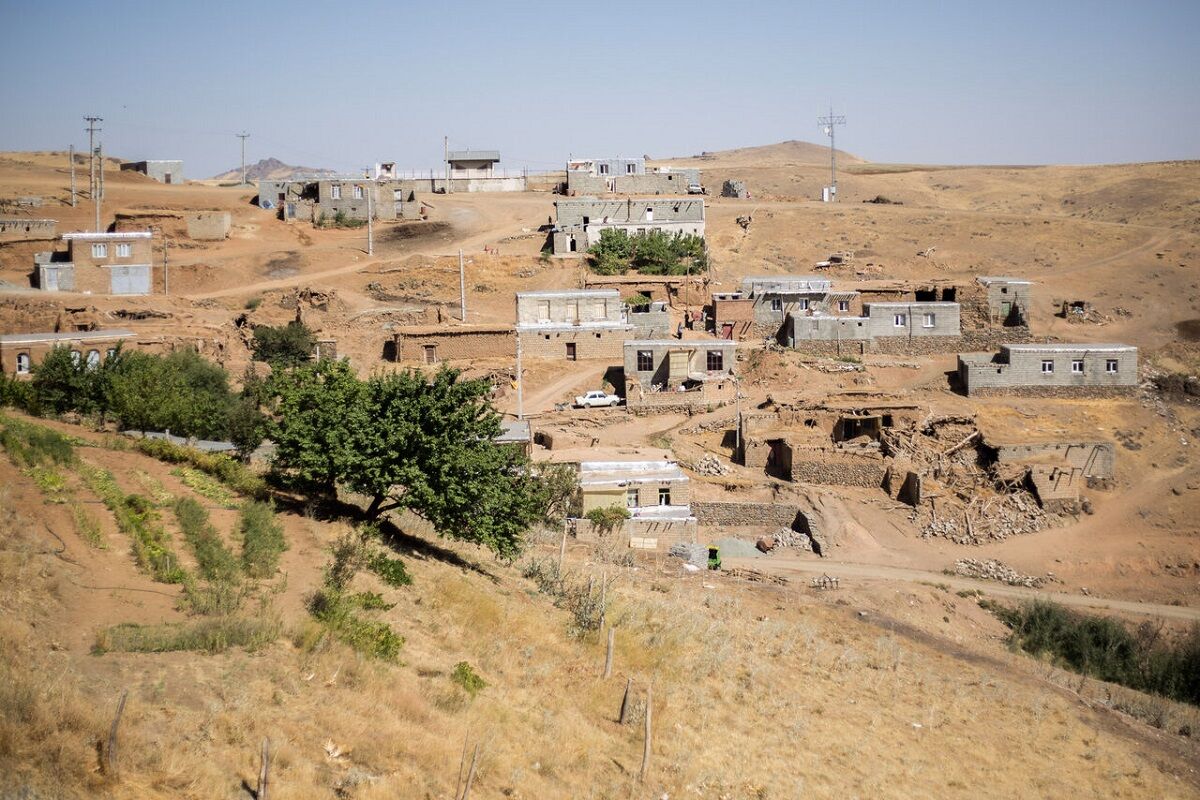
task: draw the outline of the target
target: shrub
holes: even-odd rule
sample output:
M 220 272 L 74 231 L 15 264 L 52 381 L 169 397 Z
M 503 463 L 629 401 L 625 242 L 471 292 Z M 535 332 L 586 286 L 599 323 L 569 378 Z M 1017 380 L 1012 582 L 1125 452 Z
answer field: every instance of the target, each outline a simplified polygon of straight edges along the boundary
M 377 552 L 371 555 L 367 564 L 367 568 L 381 579 L 387 585 L 394 588 L 411 585 L 412 579 L 401 559 L 387 556 L 384 552 Z
M 0 445 L 9 455 L 14 464 L 20 467 L 33 467 L 51 464 L 67 465 L 73 463 L 75 459 L 74 446 L 80 441 L 43 426 L 32 424 L 0 415 Z
M 241 564 L 243 571 L 251 577 L 264 578 L 272 576 L 278 567 L 281 554 L 288 549 L 282 525 L 276 520 L 273 506 L 270 502 L 248 501 L 242 505 L 239 525 L 242 543 Z
M 204 452 L 165 440 L 138 437 L 131 440 L 136 450 L 166 463 L 186 464 L 211 476 L 235 492 L 258 499 L 265 499 L 269 494 L 266 482 L 245 465 L 223 454 Z
M 235 581 L 238 577 L 239 569 L 238 561 L 222 541 L 220 536 L 210 522 L 208 513 L 194 498 L 184 497 L 177 500 L 174 505 L 174 512 L 185 540 L 191 548 L 197 560 L 200 574 L 208 581 L 221 582 Z
M 473 698 L 487 686 L 486 682 L 473 668 L 468 662 L 463 661 L 456 664 L 450 676 L 451 681 L 457 685 Z
M 284 368 L 297 366 L 311 360 L 316 342 L 316 338 L 310 329 L 302 323 L 293 321 L 283 326 L 270 326 L 262 325 L 254 327 L 251 347 L 254 360 L 268 363 L 277 368 Z
M 237 507 L 236 496 L 221 483 L 205 473 L 190 467 L 177 467 L 170 473 L 177 477 L 189 488 L 203 497 L 225 508 L 229 509 Z
M 613 506 L 594 508 L 590 510 L 584 515 L 596 528 L 600 535 L 604 536 L 614 532 L 624 521 L 629 519 L 631 515 L 628 509 L 622 506 L 613 505 Z
M 178 557 L 169 547 L 169 536 L 158 521 L 158 515 L 152 503 L 140 495 L 126 495 L 117 485 L 110 472 L 87 464 L 80 468 L 80 474 L 93 493 L 97 495 L 113 515 L 120 530 L 132 539 L 132 549 L 137 565 L 149 573 L 154 580 L 165 583 L 183 583 L 187 577 Z

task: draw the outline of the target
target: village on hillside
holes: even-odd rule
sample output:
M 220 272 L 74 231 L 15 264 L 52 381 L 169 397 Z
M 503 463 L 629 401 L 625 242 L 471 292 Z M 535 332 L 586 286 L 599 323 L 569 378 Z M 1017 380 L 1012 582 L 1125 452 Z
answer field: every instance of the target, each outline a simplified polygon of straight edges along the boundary
M 105 688 L 135 683 L 133 663 L 111 653 L 176 652 L 126 635 L 206 619 L 202 605 L 231 602 L 239 620 L 249 605 L 270 598 L 283 626 L 241 640 L 248 654 L 265 646 L 273 661 L 244 662 L 245 699 L 329 693 L 325 701 L 365 715 L 369 694 L 411 710 L 381 725 L 427 751 L 398 767 L 392 751 L 337 721 L 326 735 L 314 699 L 288 735 L 245 724 L 245 731 L 213 733 L 252 786 L 270 762 L 277 781 L 334 788 L 339 797 L 365 794 L 372 780 L 425 787 L 409 796 L 618 796 L 567 789 L 574 763 L 594 787 L 649 781 L 665 796 L 797 797 L 757 753 L 738 768 L 738 789 L 718 778 L 719 769 L 686 764 L 701 735 L 687 721 L 706 714 L 699 694 L 737 692 L 719 714 L 760 705 L 802 669 L 887 682 L 905 733 L 888 752 L 968 724 L 975 708 L 934 699 L 943 691 L 969 696 L 957 666 L 948 685 L 917 678 L 917 655 L 896 656 L 897 638 L 925 649 L 919 659 L 972 659 L 985 675 L 1024 675 L 1002 722 L 1017 731 L 1028 721 L 1029 703 L 1054 709 L 1038 725 L 1064 719 L 1064 747 L 1095 752 L 1132 796 L 1198 792 L 1192 723 L 1184 688 L 1157 692 L 1171 701 L 1157 723 L 1004 644 L 1011 628 L 994 605 L 1052 599 L 1074 613 L 1124 618 L 1181 637 L 1200 620 L 1200 162 L 1068 167 L 945 167 L 878 163 L 803 141 L 662 159 L 597 152 L 556 170 L 508 169 L 499 150 L 448 147 L 441 170 L 383 160 L 353 175 L 274 160 L 198 180 L 181 160 L 120 160 L 97 146 L 92 151 L 0 153 L 0 372 L 6 386 L 1 431 L 12 463 L 0 465 L 12 518 L 45 519 L 73 608 L 57 623 L 53 657 L 90 653 Z M 620 703 L 619 720 L 570 731 L 554 679 L 530 664 L 597 654 L 620 685 L 578 702 Z M 820 682 L 781 714 L 757 748 L 814 739 L 782 718 L 811 717 L 825 732 L 879 723 Z M 532 724 L 545 751 L 532 767 L 495 721 L 547 702 L 558 721 Z M 232 584 L 207 562 L 213 550 L 248 548 L 256 529 L 276 544 L 262 564 L 245 554 Z M 176 777 L 127 786 L 124 796 L 234 796 L 195 790 Z M 346 652 L 417 665 L 402 691 Z M 482 720 L 460 724 L 494 687 L 510 685 L 520 711 L 479 711 Z M 548 491 L 553 480 L 563 507 L 535 513 L 498 494 Z M 1053 760 L 1050 750 L 1008 731 L 987 746 Z M 152 774 L 143 754 L 155 726 L 136 727 L 128 775 Z M 488 647 L 489 630 L 511 626 L 527 653 Z M 71 779 L 98 788 L 118 763 L 109 742 L 93 775 Z M 154 718 L 152 688 L 134 688 L 132 724 Z M 524 619 L 568 611 L 574 639 Z M 412 575 L 438 589 L 429 606 L 397 589 Z M 963 764 L 949 786 L 978 788 L 988 773 Z M 265 674 L 302 652 L 303 665 L 266 689 Z M 1072 777 L 1081 794 L 1100 796 L 1109 777 Z M 179 589 L 178 599 L 81 585 Z M 385 399 L 389 391 L 429 404 L 416 416 Z M 855 796 L 895 796 L 876 773 Z M 842 644 L 814 645 L 812 631 L 846 630 Z M 156 399 L 171 380 L 190 409 Z M 837 779 L 809 777 L 809 784 L 849 797 Z M 500 597 L 477 606 L 465 597 L 504 585 Z M 941 796 L 913 776 L 906 796 Z M 219 384 L 219 415 L 197 405 Z M 330 491 L 320 509 L 300 479 Z M 755 774 L 771 794 L 742 791 Z M 47 436 L 74 455 L 48 456 Z

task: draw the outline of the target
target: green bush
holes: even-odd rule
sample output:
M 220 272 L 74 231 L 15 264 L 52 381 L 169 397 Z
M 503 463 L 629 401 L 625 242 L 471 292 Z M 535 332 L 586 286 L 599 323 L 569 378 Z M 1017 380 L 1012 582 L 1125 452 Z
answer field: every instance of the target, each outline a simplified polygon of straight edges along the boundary
M 138 566 L 150 574 L 154 580 L 165 583 L 183 583 L 188 577 L 177 555 L 169 548 L 169 536 L 159 523 L 157 511 L 148 499 L 138 495 L 126 495 L 118 486 L 110 472 L 90 465 L 83 465 L 80 469 L 80 475 L 93 493 L 97 495 L 113 515 L 120 530 L 131 538 L 134 557 Z
M 74 447 L 80 440 L 62 434 L 49 428 L 0 415 L 0 445 L 8 454 L 15 465 L 21 467 L 33 467 L 51 464 L 67 465 L 73 463 L 75 459 Z
M 451 681 L 457 685 L 473 698 L 488 685 L 467 661 L 463 661 L 456 664 L 450 676 Z
M 245 465 L 223 454 L 205 452 L 171 442 L 164 439 L 132 438 L 133 446 L 140 452 L 167 463 L 186 464 L 211 476 L 236 493 L 263 500 L 270 495 L 265 481 Z
M 271 577 L 276 572 L 281 555 L 288 548 L 282 526 L 276 519 L 273 505 L 269 502 L 252 501 L 242 504 L 239 526 L 242 543 L 241 565 L 244 572 L 249 576 L 257 578 Z
M 688 234 L 672 233 L 657 230 L 631 235 L 626 231 L 617 229 L 602 230 L 600 238 L 588 251 L 588 258 L 592 270 L 601 275 L 623 274 L 634 268 L 643 274 L 666 275 L 681 275 L 689 272 L 699 272 L 707 267 L 707 252 L 703 237 Z
M 311 361 L 317 338 L 304 323 L 294 321 L 282 326 L 270 326 L 262 325 L 254 327 L 251 347 L 254 360 L 268 363 L 277 368 L 293 367 Z
M 367 568 L 389 586 L 395 588 L 411 585 L 412 577 L 408 572 L 404 563 L 401 559 L 387 556 L 384 552 L 376 552 L 369 557 Z
M 615 505 L 611 506 L 594 508 L 585 513 L 584 517 L 593 523 L 600 535 L 606 535 L 612 533 L 626 520 L 631 516 L 629 510 L 622 506 Z
M 1050 601 L 1036 600 L 1012 608 L 989 603 L 986 607 L 1000 618 L 1011 630 L 1010 643 L 1032 654 L 1048 657 L 1056 663 L 1081 674 L 1200 706 L 1200 625 L 1193 625 L 1186 634 L 1173 639 L 1166 637 L 1161 628 L 1147 622 L 1132 631 L 1116 619 L 1078 613 Z

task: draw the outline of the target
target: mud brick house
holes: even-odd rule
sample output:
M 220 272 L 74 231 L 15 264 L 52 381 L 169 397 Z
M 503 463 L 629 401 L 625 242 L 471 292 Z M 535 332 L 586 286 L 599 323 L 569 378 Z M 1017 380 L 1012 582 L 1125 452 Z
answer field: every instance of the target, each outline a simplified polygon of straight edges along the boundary
M 566 166 L 566 194 L 572 196 L 610 193 L 660 195 L 683 195 L 702 192 L 700 170 L 692 168 L 680 169 L 664 166 L 647 169 L 644 158 L 613 158 L 609 159 L 580 159 L 569 161 Z
M 970 396 L 1013 395 L 1069 397 L 1126 395 L 1136 392 L 1138 381 L 1138 352 L 1135 346 L 1120 344 L 1057 344 L 1002 344 L 998 353 L 965 353 L 959 355 L 957 376 L 961 389 Z
M 604 358 L 615 359 L 620 357 L 622 345 L 631 335 L 633 328 L 628 321 L 626 308 L 617 289 L 589 289 L 581 290 L 520 292 L 516 296 L 516 328 L 524 357 L 573 361 Z
M 864 399 L 830 402 L 778 403 L 770 399 L 757 409 L 742 414 L 739 425 L 739 460 L 746 466 L 760 469 L 776 477 L 797 482 L 877 488 L 884 484 L 891 463 L 885 454 L 882 442 L 885 431 L 914 424 L 926 411 L 916 403 L 884 399 Z
M 697 522 L 690 509 L 690 480 L 675 461 L 664 460 L 584 461 L 579 464 L 579 478 L 581 498 L 581 518 L 572 521 L 577 538 L 583 541 L 594 541 L 602 535 L 589 520 L 582 517 L 592 510 L 616 506 L 627 510 L 631 517 L 622 524 L 619 533 L 633 549 L 664 551 L 677 542 L 695 542 Z
M 478 324 L 474 325 L 451 325 L 407 326 L 395 328 L 393 336 L 393 359 L 398 362 L 433 364 L 445 362 L 493 358 L 514 359 L 516 354 L 516 335 L 511 325 L 500 325 Z
M 53 333 L 43 332 L 0 335 L 0 373 L 10 377 L 28 377 L 32 371 L 55 347 L 68 347 L 76 359 L 90 366 L 97 366 L 114 352 L 118 345 L 129 346 L 137 338 L 132 331 L 119 329 Z
M 52 240 L 56 238 L 56 219 L 0 218 L 0 242 L 26 241 L 37 240 Z
M 675 412 L 679 411 L 692 412 L 735 400 L 737 388 L 733 370 L 736 357 L 736 343 L 729 340 L 631 340 L 624 344 L 624 369 L 627 409 L 634 414 Z
M 1053 513 L 1078 513 L 1080 509 L 1080 492 L 1082 488 L 1097 489 L 1109 488 L 1115 475 L 1115 448 L 1112 442 L 1092 441 L 996 442 L 989 437 L 986 446 L 998 465 L 1015 466 L 1027 470 L 1026 482 L 1044 509 Z
M 551 233 L 552 251 L 555 256 L 568 256 L 584 253 L 599 240 L 601 232 L 608 229 L 624 230 L 631 235 L 660 231 L 670 234 L 705 236 L 705 212 L 703 199 L 698 198 L 641 198 L 613 199 L 583 198 L 556 201 L 556 222 Z
M 34 255 L 38 287 L 45 291 L 70 291 L 84 293 L 124 295 L 144 295 L 154 292 L 152 260 L 152 235 L 150 231 L 112 233 L 84 232 L 63 234 L 62 239 L 67 245 L 67 251 L 44 252 Z

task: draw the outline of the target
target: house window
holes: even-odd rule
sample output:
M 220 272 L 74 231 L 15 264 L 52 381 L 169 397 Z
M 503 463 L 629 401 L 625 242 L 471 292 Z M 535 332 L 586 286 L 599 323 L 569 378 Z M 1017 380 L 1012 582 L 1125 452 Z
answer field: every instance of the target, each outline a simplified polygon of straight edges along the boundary
M 783 308 L 783 302 L 781 298 L 776 297 L 771 299 L 771 309 L 774 311 L 781 311 Z
M 131 245 L 127 243 L 119 243 L 117 246 L 116 254 L 118 258 L 127 258 L 131 256 Z
M 849 311 L 850 303 L 848 300 L 838 300 L 838 311 Z
M 639 494 L 637 489 L 627 489 L 625 497 L 627 508 L 634 508 L 638 506 L 639 500 Z
M 438 359 L 437 350 L 437 345 L 424 345 L 423 348 L 424 359 L 425 363 L 430 364 L 437 363 Z
M 1118 359 L 1107 359 L 1106 362 L 1106 373 L 1111 374 L 1116 374 L 1118 371 Z
M 905 327 L 907 323 L 907 315 L 902 313 L 894 315 L 894 327 Z
M 636 165 L 631 163 L 626 165 L 627 174 L 635 174 L 636 170 Z
M 27 353 L 20 353 L 17 355 L 16 370 L 17 374 L 29 374 L 31 367 L 30 355 Z
M 93 258 L 107 258 L 107 245 L 102 243 L 93 243 L 91 247 L 92 255 Z
M 809 299 L 805 298 L 799 300 L 798 304 L 800 310 L 808 310 L 810 306 L 809 305 Z
M 609 174 L 609 165 L 605 163 L 600 163 L 602 164 L 598 164 L 598 174 L 603 175 Z
M 1053 360 L 1046 359 L 1041 361 L 1041 370 L 1043 374 L 1050 374 L 1054 372 L 1054 364 Z
M 87 369 L 94 370 L 99 366 L 101 358 L 98 350 L 93 349 L 88 351 L 86 361 Z
M 1082 374 L 1084 371 L 1084 363 L 1082 359 L 1073 359 L 1071 363 L 1071 370 L 1072 374 Z
M 341 185 L 332 185 L 330 189 L 330 195 L 331 199 L 336 200 L 341 200 Z
M 355 185 L 353 188 L 353 193 L 354 199 L 362 200 L 364 195 L 363 191 L 363 187 L 360 185 Z
M 110 359 L 115 356 L 117 351 L 115 347 L 107 349 L 105 358 Z
M 82 362 L 83 355 L 80 351 L 76 350 L 72 350 L 70 355 L 72 363 L 77 366 Z
M 663 506 L 667 506 L 671 505 L 671 491 L 669 487 L 660 487 L 658 491 L 658 505 Z
M 713 372 L 723 370 L 723 352 L 719 350 L 707 350 L 706 366 L 708 371 Z
M 927 313 L 923 315 L 923 324 L 922 322 L 924 328 L 935 328 L 935 323 L 936 315 L 932 313 Z
M 653 352 L 651 351 L 639 350 L 641 351 L 637 351 L 637 370 L 643 372 L 653 370 Z

